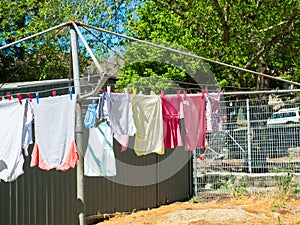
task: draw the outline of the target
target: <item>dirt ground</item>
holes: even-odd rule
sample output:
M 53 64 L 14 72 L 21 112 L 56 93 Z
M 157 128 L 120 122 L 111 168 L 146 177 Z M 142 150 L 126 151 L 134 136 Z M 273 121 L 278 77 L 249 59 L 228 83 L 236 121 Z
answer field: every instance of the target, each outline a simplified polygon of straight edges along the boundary
M 96 225 L 167 225 L 171 224 L 178 225 L 238 225 L 242 224 L 269 225 L 300 225 L 300 199 L 281 200 L 270 198 L 249 198 L 242 200 L 231 199 L 223 200 L 213 200 L 200 203 L 182 202 L 177 202 L 172 204 L 149 210 L 135 212 L 128 215 L 120 213 L 116 213 L 114 217 L 99 223 Z

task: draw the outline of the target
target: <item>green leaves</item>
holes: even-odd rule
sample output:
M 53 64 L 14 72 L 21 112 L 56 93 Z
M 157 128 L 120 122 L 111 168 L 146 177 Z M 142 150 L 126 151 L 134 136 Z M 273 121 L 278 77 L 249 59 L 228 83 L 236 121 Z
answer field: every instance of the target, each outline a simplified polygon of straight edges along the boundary
M 281 76 L 286 73 L 290 74 L 289 79 L 296 81 L 300 81 L 298 76 L 294 76 L 299 69 L 300 49 L 299 39 L 300 33 L 300 3 L 298 0 L 282 1 L 236 1 L 233 3 L 224 0 L 212 1 L 186 0 L 168 1 L 170 0 L 155 0 L 143 2 L 138 9 L 137 14 L 140 20 L 135 20 L 127 26 L 135 37 L 147 40 L 163 41 L 169 43 L 175 44 L 189 50 L 197 55 L 236 66 L 268 74 L 274 76 Z M 265 88 L 273 87 L 279 83 L 270 81 L 270 86 L 262 86 L 257 84 L 257 75 L 247 74 L 241 71 L 210 63 L 209 66 L 216 77 L 219 84 L 224 88 L 230 89 L 230 86 L 247 87 L 251 89 L 256 87 Z

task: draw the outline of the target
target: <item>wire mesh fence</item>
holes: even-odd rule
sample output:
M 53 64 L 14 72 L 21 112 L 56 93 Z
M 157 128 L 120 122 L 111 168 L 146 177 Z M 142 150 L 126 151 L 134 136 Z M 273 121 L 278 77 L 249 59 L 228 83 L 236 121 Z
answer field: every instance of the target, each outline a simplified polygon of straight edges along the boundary
M 264 190 L 274 189 L 278 190 L 282 185 L 286 186 L 290 185 L 293 186 L 295 193 L 300 191 L 300 181 L 299 177 L 300 165 L 300 117 L 299 112 L 300 104 L 299 97 L 294 94 L 285 94 L 280 96 L 264 95 L 249 99 L 249 98 L 234 100 L 227 97 L 221 102 L 223 114 L 223 130 L 217 133 L 207 133 L 207 148 L 201 149 L 197 149 L 194 153 L 194 189 L 196 195 L 223 194 L 231 193 L 237 187 L 242 188 L 247 192 L 263 188 Z M 285 184 L 282 183 L 282 179 L 285 179 Z

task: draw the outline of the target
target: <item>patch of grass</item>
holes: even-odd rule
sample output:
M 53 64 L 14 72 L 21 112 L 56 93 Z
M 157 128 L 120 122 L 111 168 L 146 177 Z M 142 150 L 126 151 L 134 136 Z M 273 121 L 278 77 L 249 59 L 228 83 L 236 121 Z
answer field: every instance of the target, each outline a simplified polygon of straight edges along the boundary
M 231 176 L 230 179 L 230 183 L 229 187 L 230 191 L 230 195 L 235 199 L 242 199 L 246 197 L 249 197 L 249 194 L 246 188 L 247 186 L 247 182 L 246 182 L 244 177 L 241 178 L 241 180 L 237 180 L 236 176 Z

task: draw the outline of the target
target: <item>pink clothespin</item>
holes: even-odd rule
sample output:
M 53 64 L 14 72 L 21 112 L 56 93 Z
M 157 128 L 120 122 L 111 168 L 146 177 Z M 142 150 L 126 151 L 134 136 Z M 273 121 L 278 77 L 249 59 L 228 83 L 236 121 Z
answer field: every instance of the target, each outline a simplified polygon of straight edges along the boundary
M 161 90 L 161 98 L 163 98 L 165 94 L 164 90 Z
M 204 95 L 204 90 L 202 88 L 202 98 L 203 100 L 205 96 Z
M 20 93 L 17 94 L 17 95 L 20 105 L 22 105 L 22 97 Z
M 12 98 L 10 92 L 7 93 L 7 97 L 10 101 Z
M 52 90 L 52 95 L 53 97 L 57 96 L 55 89 L 53 92 Z
M 33 98 L 32 95 L 29 93 L 27 93 L 27 95 L 30 100 L 31 103 Z
M 130 90 L 127 90 L 127 93 L 130 94 Z
M 187 92 L 185 89 L 183 92 L 184 97 L 183 98 L 185 101 Z
M 220 97 L 220 93 L 221 91 L 219 87 L 218 92 L 218 97 Z

